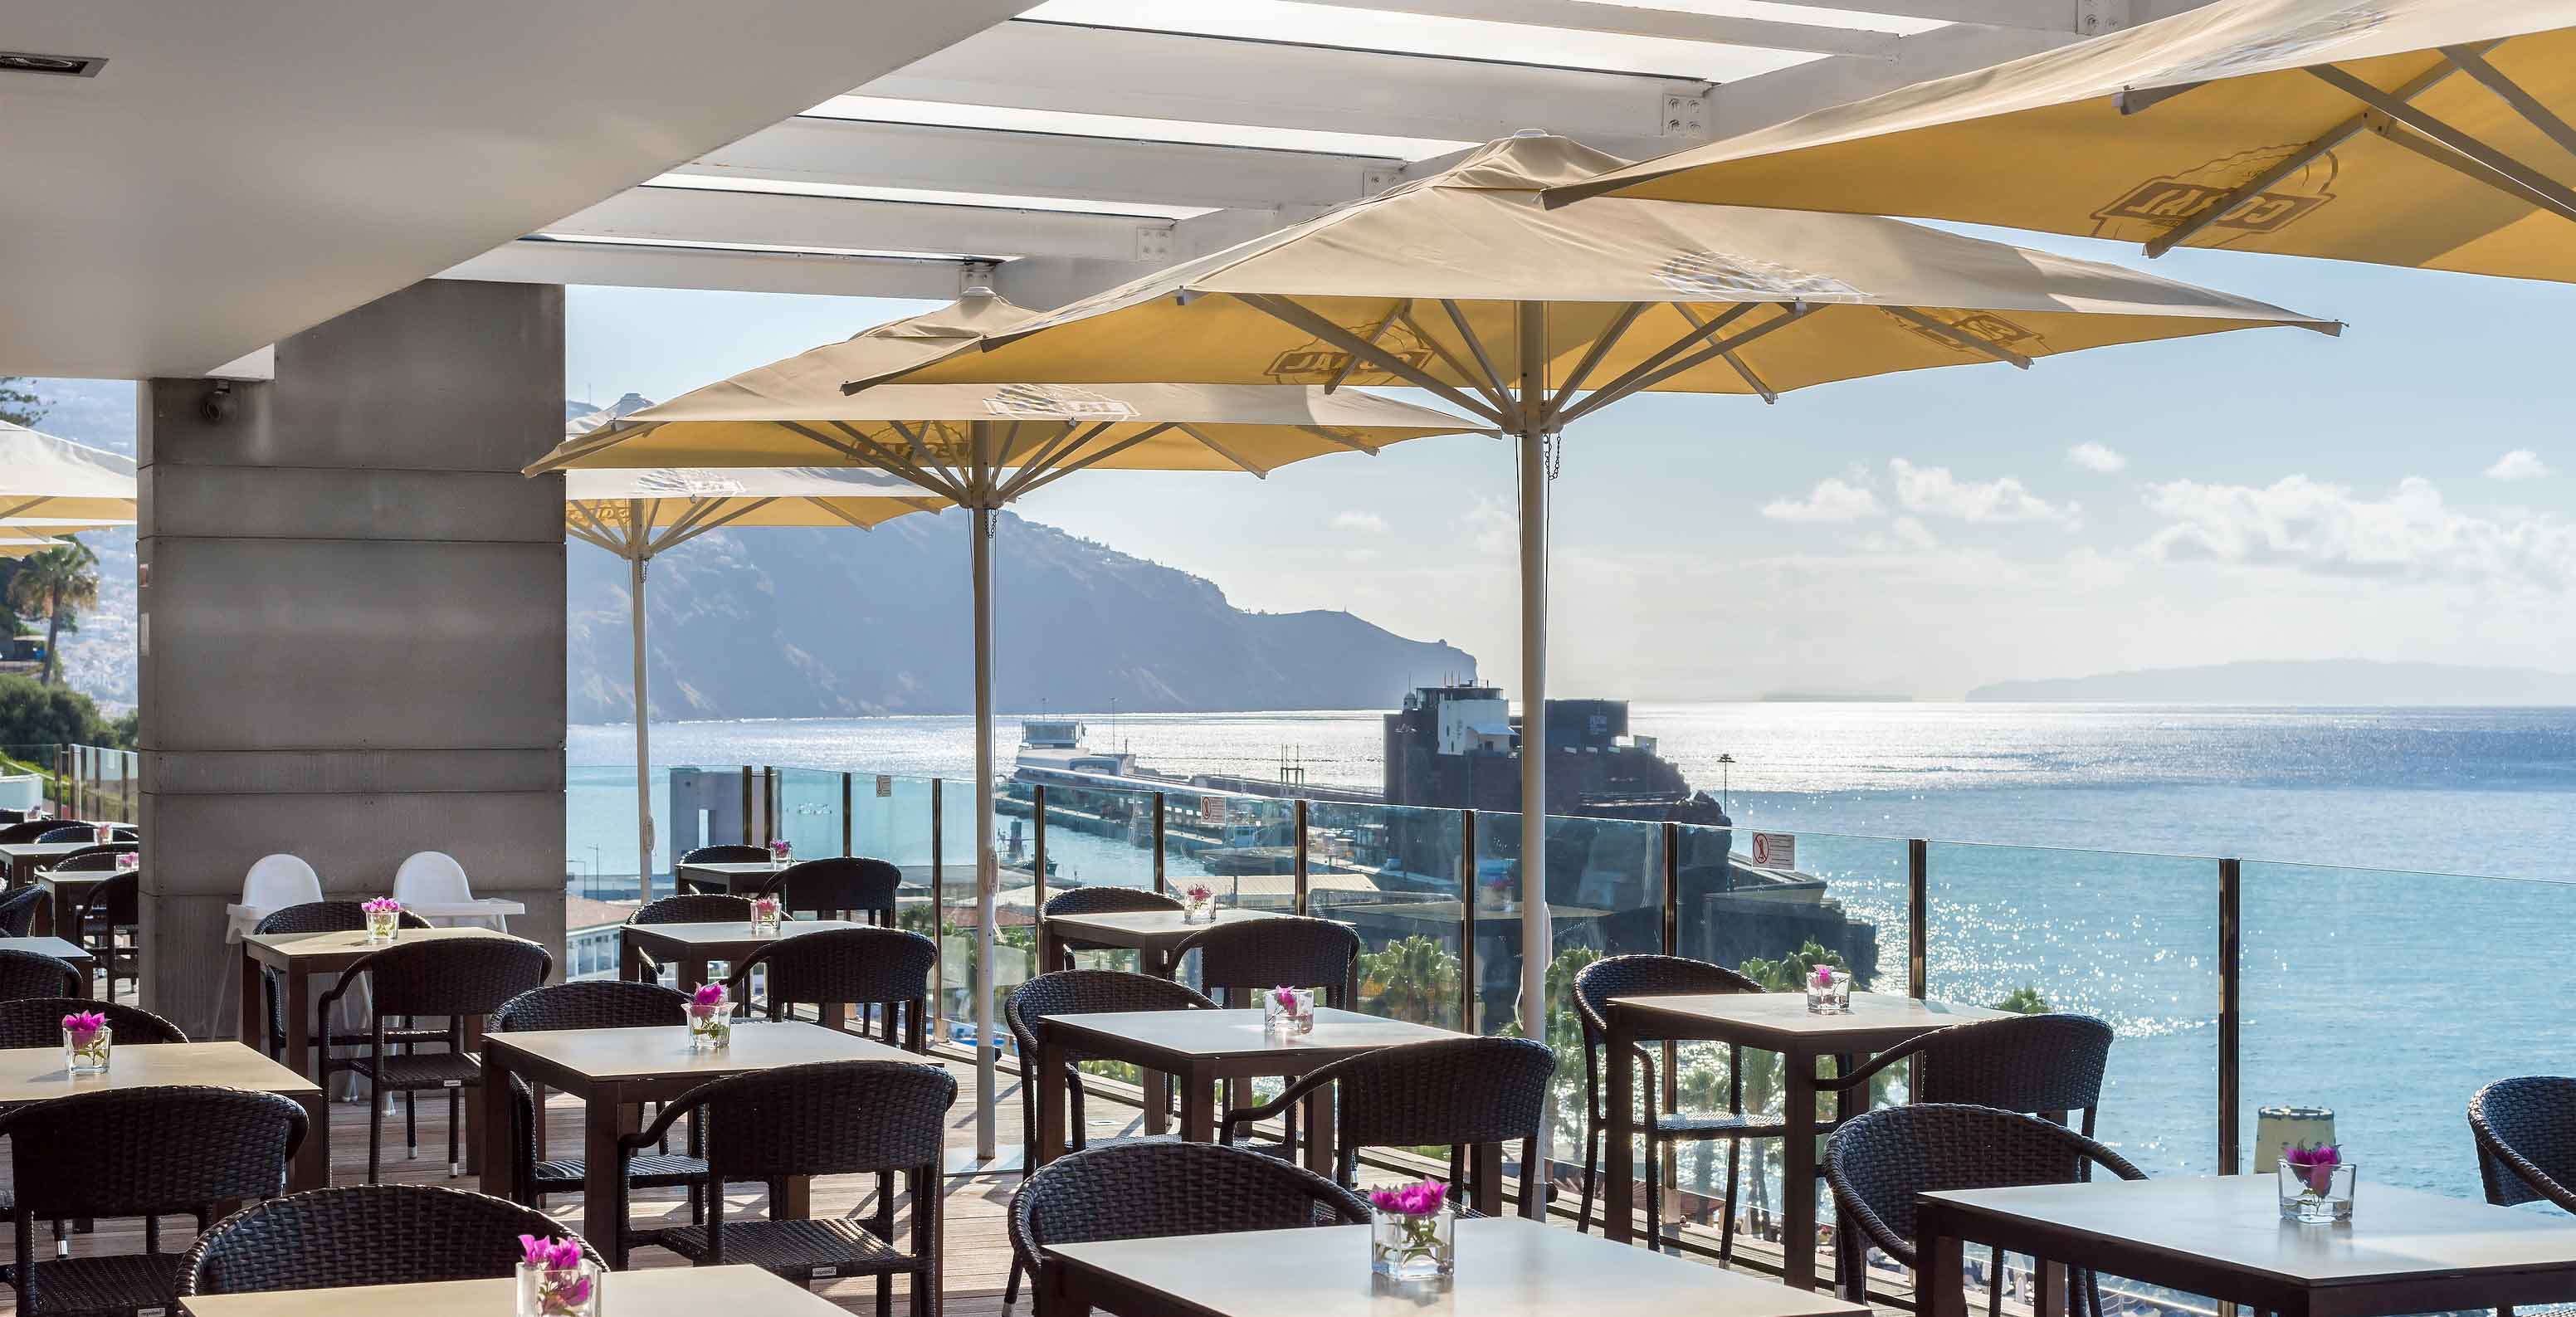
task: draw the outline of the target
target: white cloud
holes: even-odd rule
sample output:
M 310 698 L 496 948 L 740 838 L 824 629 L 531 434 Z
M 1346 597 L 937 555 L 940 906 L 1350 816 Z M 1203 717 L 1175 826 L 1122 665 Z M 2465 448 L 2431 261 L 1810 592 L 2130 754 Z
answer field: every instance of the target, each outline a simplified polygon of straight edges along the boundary
M 2053 505 L 2032 494 L 2017 478 L 2006 476 L 1990 481 L 1962 481 L 1944 466 L 1919 467 L 1901 458 L 1889 462 L 1898 502 L 1909 511 L 1925 515 L 1949 517 L 1974 522 L 2038 522 L 2073 523 L 2077 512 L 2075 504 Z
M 1330 525 L 1336 530 L 1369 534 L 1384 534 L 1388 529 L 1388 523 L 1379 515 L 1365 511 L 1345 510 L 1335 515 Z
M 2107 474 L 2120 472 L 2128 466 L 2128 460 L 2123 454 L 2099 442 L 2088 441 L 2074 445 L 2067 450 L 2066 457 L 2070 465 L 2089 471 Z
M 2551 474 L 2551 469 L 2532 449 L 2517 449 L 2505 454 L 2484 471 L 2488 478 L 2510 482 L 2541 478 Z
M 2525 515 L 2499 522 L 2448 508 L 2436 487 L 2421 478 L 2404 479 L 2385 499 L 2357 497 L 2351 489 L 2292 475 L 2263 488 L 2176 482 L 2148 486 L 2148 509 L 2173 520 L 2143 546 L 2150 558 L 2287 568 L 2328 577 L 2529 587 L 2560 594 L 2576 585 L 2576 527 L 2547 516 Z
M 1517 513 L 1511 505 L 1491 498 L 1479 497 L 1464 517 L 1464 529 L 1472 545 L 1481 553 L 1488 556 L 1510 555 L 1517 552 L 1519 537 Z
M 1874 492 L 1839 478 L 1829 477 L 1818 482 L 1804 499 L 1776 498 L 1761 509 L 1761 515 L 1772 520 L 1793 523 L 1842 523 L 1876 517 L 1883 511 Z
M 1866 552 L 1879 553 L 1921 552 L 1939 548 L 1938 538 L 1918 519 L 1911 516 L 1898 516 L 1889 525 L 1885 534 L 1874 532 L 1861 538 L 1858 546 Z

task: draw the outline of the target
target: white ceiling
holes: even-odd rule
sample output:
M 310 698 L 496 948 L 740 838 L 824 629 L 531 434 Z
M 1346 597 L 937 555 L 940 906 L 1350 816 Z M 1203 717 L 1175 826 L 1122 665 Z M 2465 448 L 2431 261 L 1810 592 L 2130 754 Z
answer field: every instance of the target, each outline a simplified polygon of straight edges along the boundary
M 198 373 L 563 218 L 1007 18 L 1029 0 L 301 0 L 0 0 L 0 49 L 106 58 L 95 78 L 0 73 L 0 375 L 129 378 Z

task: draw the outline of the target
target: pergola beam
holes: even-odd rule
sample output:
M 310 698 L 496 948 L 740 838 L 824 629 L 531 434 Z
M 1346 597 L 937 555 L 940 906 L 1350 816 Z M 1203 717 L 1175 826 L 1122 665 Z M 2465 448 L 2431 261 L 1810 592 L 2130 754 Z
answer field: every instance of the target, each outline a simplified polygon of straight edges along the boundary
M 1334 7 L 1770 49 L 1885 59 L 1894 58 L 1895 33 L 1860 28 L 1699 13 L 1665 8 L 1651 8 L 1599 0 L 1307 0 L 1312 3 Z
M 1153 217 L 676 188 L 639 186 L 547 227 L 546 233 L 596 238 L 755 245 L 764 247 L 909 252 L 996 257 L 1040 255 L 1119 260 L 1136 260 L 1167 240 L 1172 221 Z
M 959 295 L 964 265 L 947 259 L 913 259 L 738 251 L 723 249 L 521 239 L 447 270 L 438 277 L 506 282 L 672 288 L 885 297 L 940 300 Z

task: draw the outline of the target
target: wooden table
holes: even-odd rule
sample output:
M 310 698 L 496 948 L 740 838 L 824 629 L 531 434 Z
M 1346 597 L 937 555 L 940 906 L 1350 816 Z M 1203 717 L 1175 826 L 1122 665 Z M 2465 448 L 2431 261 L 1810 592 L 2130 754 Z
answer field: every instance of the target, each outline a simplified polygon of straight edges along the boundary
M 1038 1282 L 1070 1312 L 1087 1305 L 1123 1317 L 1559 1317 L 1574 1313 L 1634 1314 L 1638 1317 L 1868 1317 L 1869 1308 L 1664 1255 L 1622 1247 L 1593 1236 L 1509 1217 L 1458 1221 L 1456 1274 L 1447 1283 L 1378 1284 L 1369 1272 L 1368 1226 L 1359 1225 L 1068 1244 L 1049 1249 Z
M 623 1317 L 705 1317 L 712 1313 L 759 1314 L 763 1317 L 846 1317 L 846 1310 L 802 1287 L 752 1265 L 730 1265 L 611 1273 L 602 1279 L 601 1310 Z M 357 1312 L 379 1317 L 505 1317 L 514 1310 L 517 1282 L 513 1277 L 456 1281 L 197 1296 L 180 1300 L 180 1307 L 194 1317 L 344 1317 Z
M 310 1045 L 311 1005 L 310 980 L 314 975 L 344 972 L 367 956 L 395 945 L 420 941 L 511 936 L 487 928 L 402 929 L 394 943 L 370 943 L 364 930 L 247 935 L 241 941 L 238 1036 L 246 1045 L 261 1046 L 266 1026 L 261 984 L 264 969 L 277 969 L 283 981 L 281 1013 L 288 1032 L 283 1042 L 285 1064 L 299 1074 L 315 1074 Z M 468 1042 L 480 1029 L 479 1018 L 467 1021 Z
M 62 1048 L 0 1049 L 0 1105 L 32 1102 L 75 1093 L 172 1085 L 201 1085 L 280 1094 L 297 1102 L 305 1111 L 309 1125 L 287 1171 L 290 1192 L 328 1187 L 330 1181 L 328 1109 L 320 1085 L 235 1042 L 145 1044 L 120 1042 L 114 1044 L 110 1069 L 101 1075 L 73 1077 L 67 1070 Z
M 66 962 L 80 972 L 80 988 L 74 995 L 84 998 L 92 997 L 95 960 L 85 948 L 64 939 L 48 935 L 22 938 L 0 938 L 0 949 L 13 949 L 45 955 Z
M 79 908 L 98 884 L 123 872 L 139 872 L 132 870 L 79 870 L 64 872 L 51 869 L 38 869 L 33 880 L 47 892 L 49 898 L 39 906 L 39 913 L 45 917 L 32 927 L 35 932 L 62 935 L 67 931 L 77 937 Z
M 775 935 L 755 935 L 749 921 L 622 925 L 620 929 L 620 978 L 639 978 L 644 956 L 679 967 L 679 988 L 687 990 L 709 981 L 709 963 L 721 962 L 736 966 L 757 952 L 784 939 L 824 931 L 868 927 L 860 923 L 836 920 L 782 920 Z
M 768 886 L 784 869 L 764 860 L 750 861 L 696 862 L 679 864 L 676 869 L 675 883 L 680 876 L 695 878 L 732 895 L 751 896 Z
M 107 843 L 86 840 L 77 842 L 0 844 L 0 865 L 5 865 L 9 885 L 15 885 L 32 880 L 37 869 L 68 855 Z
M 1041 972 L 1054 968 L 1053 945 L 1058 935 L 1076 942 L 1138 951 L 1140 971 L 1167 978 L 1172 976 L 1172 950 L 1188 937 L 1213 926 L 1282 916 L 1282 912 L 1228 908 L 1215 910 L 1213 921 L 1188 924 L 1178 910 L 1131 911 L 1042 917 L 1039 926 L 1037 963 Z
M 577 1096 L 584 1102 L 585 1222 L 601 1251 L 624 1263 L 618 1207 L 618 1139 L 639 1129 L 642 1103 L 674 1099 L 713 1079 L 798 1064 L 845 1060 L 881 1060 L 936 1065 L 924 1057 L 849 1033 L 798 1021 L 742 1022 L 735 1025 L 729 1046 L 706 1052 L 691 1049 L 686 1026 L 495 1033 L 483 1036 L 481 1185 L 485 1193 L 508 1198 L 514 1173 L 507 1075 Z M 806 1180 L 790 1179 L 785 1202 L 772 1205 L 772 1215 L 782 1219 L 807 1216 L 811 1210 Z
M 1783 1281 L 1805 1290 L 1815 1284 L 1816 1142 L 1816 1062 L 1823 1056 L 1850 1058 L 1891 1048 L 1918 1036 L 1959 1023 L 2003 1014 L 1986 1008 L 1873 993 L 1853 992 L 1848 1014 L 1825 1015 L 1809 1012 L 1801 992 L 1683 995 L 1616 998 L 1608 1004 L 1608 1128 L 1604 1170 L 1605 1202 L 1620 1205 L 1605 1213 L 1605 1237 L 1623 1243 L 1634 1235 L 1628 1188 L 1635 1180 L 1635 1046 L 1647 1041 L 1720 1041 L 1783 1055 Z
M 2125 1180 L 1918 1195 L 1918 1257 L 1927 1261 L 1918 1283 L 1928 1317 L 1964 1317 L 1962 1244 L 1988 1242 L 2054 1264 L 2037 1269 L 2044 1281 L 2066 1264 L 2236 1303 L 2285 1317 L 2370 1317 L 2576 1300 L 2576 1228 L 2562 1215 L 2532 1213 L 2368 1182 L 2365 1163 L 2350 1223 L 2305 1226 L 2279 1219 L 2277 1180 L 2271 1175 Z M 2051 1287 L 2042 1289 L 2037 1313 L 2056 1311 Z
M 1215 1087 L 1219 1080 L 1299 1076 L 1337 1060 L 1397 1044 L 1462 1037 L 1453 1031 L 1318 1006 L 1312 1034 L 1282 1035 L 1265 1032 L 1261 1009 L 1193 1010 L 1069 1014 L 1046 1017 L 1038 1026 L 1038 1164 L 1044 1164 L 1065 1152 L 1068 1103 L 1064 1077 L 1068 1052 L 1124 1061 L 1168 1076 L 1182 1087 L 1182 1139 L 1209 1142 L 1216 1136 Z M 1333 1174 L 1331 1093 L 1325 1089 L 1306 1100 L 1308 1139 L 1305 1164 L 1328 1177 Z M 1479 1210 L 1499 1209 L 1499 1149 L 1488 1145 L 1475 1154 L 1491 1162 L 1478 1166 Z M 1147 1102 L 1147 1129 L 1160 1133 L 1163 1103 Z

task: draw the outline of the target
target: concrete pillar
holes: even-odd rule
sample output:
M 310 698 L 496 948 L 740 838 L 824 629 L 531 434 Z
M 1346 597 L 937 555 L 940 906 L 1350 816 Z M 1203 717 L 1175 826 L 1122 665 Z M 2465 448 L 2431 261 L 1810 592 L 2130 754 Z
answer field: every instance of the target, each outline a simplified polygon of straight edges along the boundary
M 303 856 L 334 898 L 386 893 L 400 860 L 425 848 L 454 854 L 483 894 L 512 896 L 530 907 L 511 927 L 564 952 L 565 569 L 561 477 L 525 479 L 517 471 L 559 441 L 562 429 L 563 318 L 559 286 L 427 280 L 279 342 L 274 382 L 237 384 L 210 408 L 207 380 L 146 381 L 138 410 L 142 825 L 147 841 L 142 917 L 144 1002 L 198 1036 L 231 1036 L 234 952 L 223 944 L 225 915 L 251 862 L 273 851 Z

